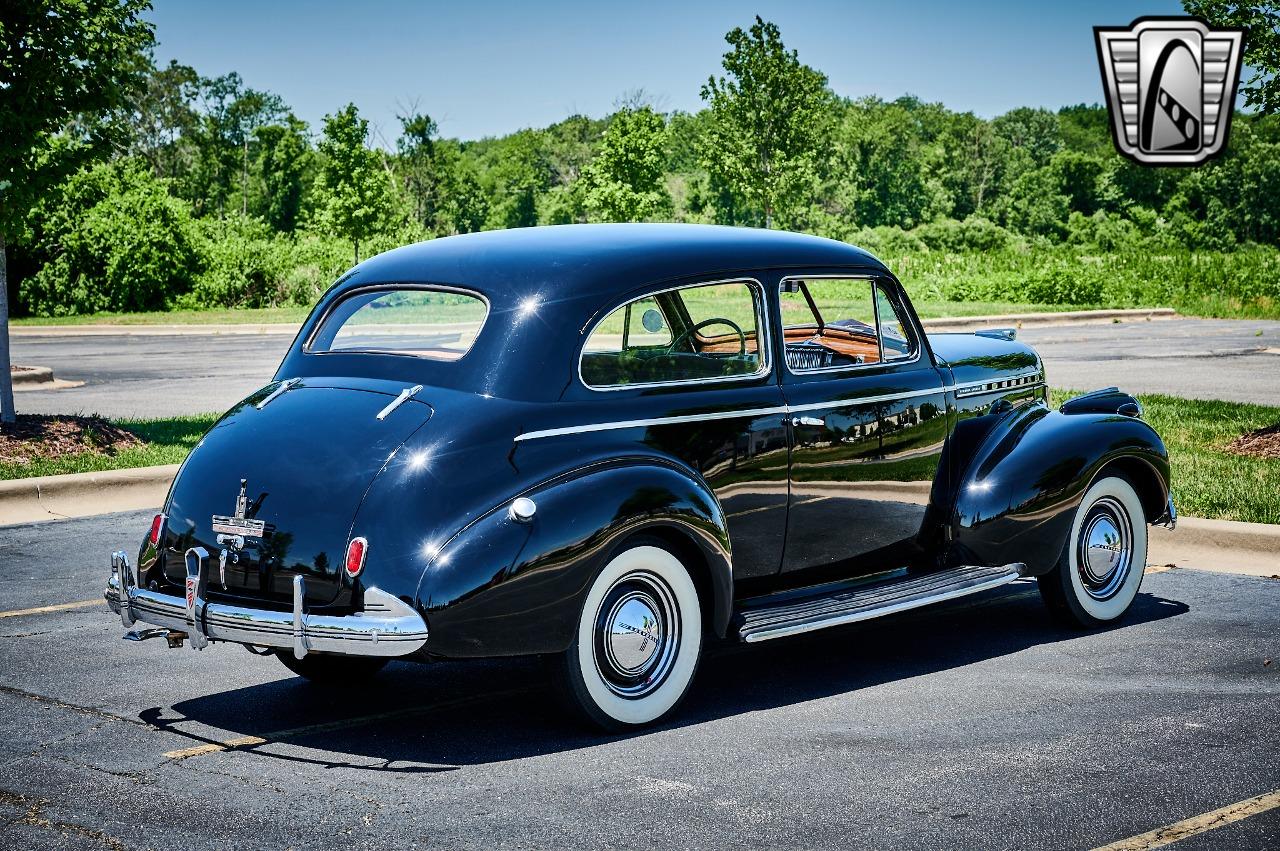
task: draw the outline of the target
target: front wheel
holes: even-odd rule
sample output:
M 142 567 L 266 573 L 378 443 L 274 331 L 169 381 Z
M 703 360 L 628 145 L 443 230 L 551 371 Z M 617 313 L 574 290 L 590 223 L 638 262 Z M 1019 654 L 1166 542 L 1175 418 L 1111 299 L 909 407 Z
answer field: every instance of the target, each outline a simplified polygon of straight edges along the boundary
M 1039 578 L 1038 583 L 1043 599 L 1057 617 L 1070 624 L 1086 628 L 1097 627 L 1116 620 L 1125 614 L 1137 595 L 1145 569 L 1147 554 L 1147 531 L 1141 501 L 1130 483 L 1123 478 L 1110 476 L 1098 480 L 1089 488 L 1076 512 L 1070 534 L 1061 558 L 1053 570 Z
M 687 570 L 676 555 L 656 541 L 634 544 L 614 556 L 591 585 L 580 613 L 574 640 L 562 658 L 567 690 L 573 702 L 593 722 L 611 731 L 622 731 L 653 723 L 674 709 L 690 687 L 700 656 L 702 644 L 702 617 L 697 590 Z

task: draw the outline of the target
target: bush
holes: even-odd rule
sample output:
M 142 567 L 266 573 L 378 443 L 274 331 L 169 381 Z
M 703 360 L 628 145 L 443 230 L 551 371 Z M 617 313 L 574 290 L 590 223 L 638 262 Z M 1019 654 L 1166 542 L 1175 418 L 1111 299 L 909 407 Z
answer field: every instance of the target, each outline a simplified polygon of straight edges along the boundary
M 920 226 L 912 232 L 923 243 L 932 250 L 956 253 L 967 251 L 1001 251 L 1013 245 L 1013 236 L 1009 231 L 986 219 L 978 216 L 971 216 L 963 221 L 951 219 L 941 219 Z
M 262 220 L 236 216 L 223 220 L 205 220 L 201 222 L 203 269 L 190 292 L 181 299 L 182 306 L 191 308 L 214 307 L 265 307 L 287 302 L 284 283 L 292 264 L 290 239 L 274 234 Z
M 52 316 L 111 311 L 162 310 L 190 288 L 202 265 L 190 209 L 184 201 L 170 196 L 166 182 L 153 177 L 143 164 L 130 160 L 121 160 L 76 173 L 46 197 L 30 215 L 32 257 L 41 265 L 38 272 L 20 283 L 19 297 L 34 315 Z

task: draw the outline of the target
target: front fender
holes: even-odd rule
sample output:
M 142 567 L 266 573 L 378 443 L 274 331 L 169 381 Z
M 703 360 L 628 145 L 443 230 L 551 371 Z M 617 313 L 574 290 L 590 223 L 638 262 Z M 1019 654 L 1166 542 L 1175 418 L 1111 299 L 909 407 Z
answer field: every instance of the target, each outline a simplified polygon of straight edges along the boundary
M 537 513 L 526 523 L 508 517 L 509 500 L 500 504 L 439 547 L 423 574 L 416 596 L 420 609 L 426 612 L 431 636 L 428 651 L 448 658 L 557 653 L 566 649 L 572 640 L 582 602 L 591 582 L 622 540 L 642 530 L 661 536 L 682 552 L 682 559 L 700 574 L 693 577 L 711 602 L 709 624 L 717 634 L 725 634 L 732 604 L 731 556 L 724 512 L 706 485 L 684 471 L 646 458 L 592 466 L 569 473 L 519 494 L 535 501 Z
M 1088 487 L 1104 468 L 1115 469 L 1132 478 L 1153 520 L 1152 506 L 1164 506 L 1169 490 L 1169 465 L 1167 449 L 1150 425 L 1130 415 L 1084 411 L 1074 413 L 1054 412 L 1041 402 L 1015 408 L 993 427 L 960 477 L 948 523 L 948 542 L 945 560 L 950 564 L 997 564 L 1025 562 L 1031 575 L 1045 574 L 1057 564 L 1069 533 L 1074 512 Z

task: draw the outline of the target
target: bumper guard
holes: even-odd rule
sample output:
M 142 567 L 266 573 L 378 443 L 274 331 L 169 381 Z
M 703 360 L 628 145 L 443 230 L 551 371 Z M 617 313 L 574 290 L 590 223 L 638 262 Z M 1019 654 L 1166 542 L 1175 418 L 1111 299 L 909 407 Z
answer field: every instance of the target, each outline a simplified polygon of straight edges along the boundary
M 250 608 L 207 601 L 205 561 L 210 557 L 204 549 L 196 546 L 186 552 L 185 599 L 139 587 L 125 552 L 114 552 L 104 598 L 127 630 L 139 621 L 187 634 L 193 649 L 201 650 L 212 640 L 292 650 L 298 660 L 311 651 L 355 656 L 394 657 L 412 654 L 425 646 L 429 633 L 423 617 L 407 603 L 373 586 L 364 590 L 364 611 L 342 616 L 309 614 L 305 609 L 305 577 L 294 576 L 292 612 Z

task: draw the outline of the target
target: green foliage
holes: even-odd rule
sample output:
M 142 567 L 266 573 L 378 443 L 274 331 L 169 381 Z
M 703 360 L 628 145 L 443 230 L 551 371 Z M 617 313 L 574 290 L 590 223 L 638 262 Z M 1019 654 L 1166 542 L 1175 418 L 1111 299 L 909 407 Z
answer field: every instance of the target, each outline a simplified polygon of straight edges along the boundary
M 749 30 L 735 28 L 725 36 L 732 49 L 722 57 L 726 77 L 710 77 L 700 93 L 710 107 L 710 118 L 700 151 L 705 169 L 744 200 L 748 209 L 768 228 L 777 221 L 784 226 L 790 224 L 806 192 L 815 182 L 816 159 L 822 142 L 831 98 L 825 76 L 799 61 L 797 53 L 786 49 L 777 26 L 758 17 Z
M 353 242 L 355 262 L 360 261 L 360 243 L 391 229 L 394 214 L 390 183 L 379 153 L 368 148 L 365 143 L 368 135 L 368 122 L 360 117 L 354 104 L 349 104 L 333 115 L 325 117 L 323 137 L 318 149 L 324 159 L 317 184 L 318 206 L 317 218 L 323 228 Z
M 540 131 L 522 130 L 500 141 L 494 148 L 489 175 L 491 200 L 488 213 L 488 226 L 492 228 L 528 227 L 538 224 L 538 197 L 549 188 L 551 180 L 550 164 L 544 149 L 544 139 Z
M 27 210 L 66 173 L 111 138 L 113 127 L 102 119 L 124 103 L 140 81 L 145 64 L 144 52 L 153 42 L 152 25 L 140 18 L 150 4 L 144 0 L 42 0 L 6 4 L 0 23 L 0 140 L 0 238 L 13 238 Z M 81 123 L 75 142 L 56 134 L 72 120 Z
M 167 306 L 173 297 L 189 289 L 202 264 L 188 204 L 170 195 L 166 183 L 152 177 L 145 165 L 135 160 L 122 160 L 77 173 L 46 196 L 30 216 L 32 254 L 41 262 L 39 272 L 21 283 L 21 297 L 33 312 L 51 315 L 158 309 Z
M 583 170 L 582 180 L 586 188 L 585 203 L 591 221 L 635 222 L 654 218 L 670 207 L 670 197 L 664 185 L 664 159 L 666 140 L 666 127 L 664 119 L 647 106 L 636 109 L 624 108 L 615 113 L 601 141 L 597 155 Z

